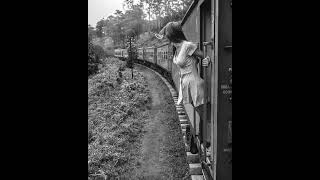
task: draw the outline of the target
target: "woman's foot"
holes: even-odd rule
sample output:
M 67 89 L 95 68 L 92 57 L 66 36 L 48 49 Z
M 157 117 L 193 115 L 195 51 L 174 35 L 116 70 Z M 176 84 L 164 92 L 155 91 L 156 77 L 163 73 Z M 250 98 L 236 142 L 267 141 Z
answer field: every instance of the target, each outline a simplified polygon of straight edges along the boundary
M 211 146 L 207 148 L 206 151 L 206 156 L 209 157 L 211 156 L 212 152 L 212 146 Z
M 209 148 L 211 145 L 211 143 L 207 141 L 206 144 L 206 148 Z M 203 140 L 200 139 L 200 144 L 203 144 Z

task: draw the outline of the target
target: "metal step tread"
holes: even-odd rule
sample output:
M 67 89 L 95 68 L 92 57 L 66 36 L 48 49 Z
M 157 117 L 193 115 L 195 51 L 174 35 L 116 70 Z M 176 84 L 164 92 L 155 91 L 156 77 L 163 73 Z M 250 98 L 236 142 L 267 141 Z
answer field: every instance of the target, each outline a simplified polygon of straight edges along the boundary
M 191 175 L 191 180 L 204 180 L 204 179 L 203 175 Z
M 184 124 L 188 124 L 188 121 L 181 121 L 180 119 L 180 123 L 181 125 Z
M 187 152 L 187 162 L 190 163 L 200 163 L 199 156 L 199 154 L 192 154 L 191 152 Z
M 180 124 L 181 128 L 184 129 L 188 126 L 191 126 L 188 124 Z
M 189 174 L 192 175 L 202 175 L 202 168 L 200 163 L 192 163 L 190 164 L 189 165 Z

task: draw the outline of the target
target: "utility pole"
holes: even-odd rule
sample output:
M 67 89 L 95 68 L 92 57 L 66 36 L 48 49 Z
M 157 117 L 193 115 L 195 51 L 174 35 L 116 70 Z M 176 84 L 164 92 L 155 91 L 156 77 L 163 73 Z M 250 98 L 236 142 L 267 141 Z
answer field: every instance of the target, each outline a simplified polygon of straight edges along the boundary
M 129 57 L 130 62 L 132 71 L 132 80 L 133 78 L 133 62 L 132 53 L 132 49 L 131 42 L 132 44 L 131 40 L 132 42 L 132 36 L 130 36 L 129 41 L 129 48 L 130 52 Z

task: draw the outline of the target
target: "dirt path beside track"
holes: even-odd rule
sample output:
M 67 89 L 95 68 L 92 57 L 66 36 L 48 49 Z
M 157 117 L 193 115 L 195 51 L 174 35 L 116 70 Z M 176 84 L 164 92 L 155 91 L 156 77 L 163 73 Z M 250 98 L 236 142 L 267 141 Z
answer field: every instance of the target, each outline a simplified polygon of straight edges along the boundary
M 150 70 L 144 67 L 136 65 L 135 68 L 142 73 L 148 79 L 148 87 L 150 90 L 152 97 L 152 102 L 149 109 L 150 117 L 145 123 L 140 156 L 135 169 L 136 170 L 130 173 L 131 179 L 158 180 L 179 179 L 188 179 L 188 165 L 186 161 L 186 157 L 178 118 L 170 92 L 164 82 L 155 74 Z

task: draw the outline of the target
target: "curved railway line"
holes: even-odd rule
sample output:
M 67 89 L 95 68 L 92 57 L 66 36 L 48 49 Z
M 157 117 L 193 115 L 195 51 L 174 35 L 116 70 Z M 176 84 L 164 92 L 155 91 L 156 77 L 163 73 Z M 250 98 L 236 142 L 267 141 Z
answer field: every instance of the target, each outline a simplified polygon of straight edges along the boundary
M 135 170 L 132 174 L 130 179 L 153 179 L 157 180 L 178 179 L 184 180 L 189 179 L 188 166 L 186 162 L 186 157 L 184 151 L 184 145 L 177 114 L 175 109 L 174 102 L 165 82 L 160 76 L 150 69 L 144 66 L 135 65 L 134 69 L 138 71 L 146 78 L 151 97 L 151 101 L 147 109 L 148 118 L 145 121 L 143 129 L 143 135 L 141 141 L 141 148 L 139 151 L 139 157 L 138 164 L 135 168 Z
M 190 120 L 189 120 L 183 105 L 177 105 L 178 95 L 177 91 L 174 88 L 170 82 L 170 79 L 163 77 L 160 73 L 155 70 L 141 64 L 139 64 L 143 62 L 135 62 L 135 66 L 141 66 L 145 68 L 147 68 L 158 76 L 166 85 L 170 92 L 172 98 L 175 103 L 176 112 L 177 112 L 181 130 L 183 142 L 185 146 L 185 153 L 189 167 L 189 174 L 192 180 L 200 180 L 204 179 L 204 178 L 198 154 L 193 154 L 190 152 L 190 148 L 187 141 L 188 141 L 187 137 L 187 128 L 189 128 L 190 124 Z

